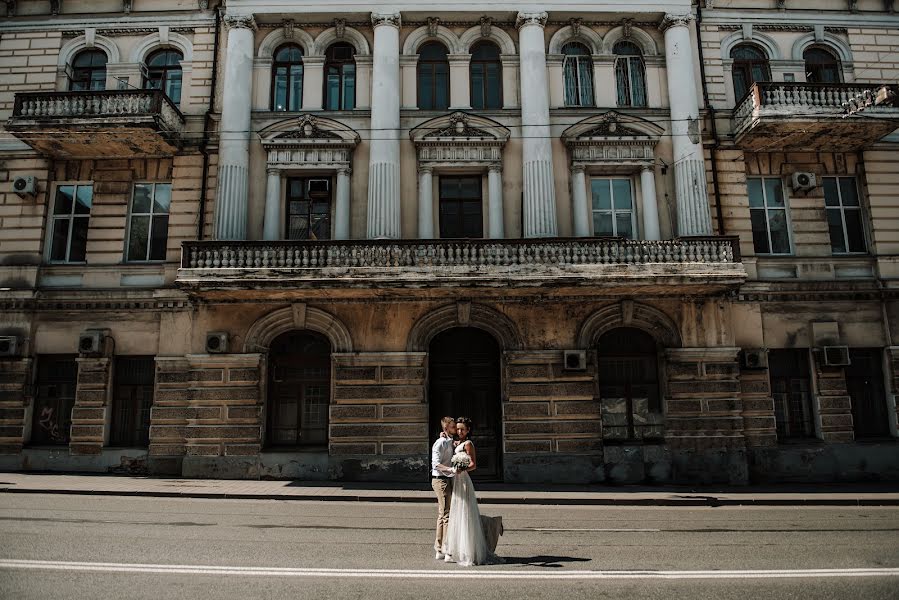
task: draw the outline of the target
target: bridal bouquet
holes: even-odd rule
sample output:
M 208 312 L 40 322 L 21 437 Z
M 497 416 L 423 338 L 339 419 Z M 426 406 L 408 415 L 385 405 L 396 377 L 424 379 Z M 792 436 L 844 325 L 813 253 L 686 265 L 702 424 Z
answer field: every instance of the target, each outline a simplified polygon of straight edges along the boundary
M 451 461 L 452 467 L 457 471 L 461 471 L 467 469 L 471 464 L 471 459 L 469 455 L 465 453 L 459 453 L 453 455 Z

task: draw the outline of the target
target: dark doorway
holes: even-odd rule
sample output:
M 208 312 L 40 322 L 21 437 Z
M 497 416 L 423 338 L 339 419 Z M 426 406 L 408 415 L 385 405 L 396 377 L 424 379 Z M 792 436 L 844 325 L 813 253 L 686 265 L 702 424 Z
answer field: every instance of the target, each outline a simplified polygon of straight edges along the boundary
M 145 357 L 117 357 L 115 361 L 114 384 L 114 395 L 112 409 L 112 425 L 110 439 L 110 446 L 133 447 L 147 447 L 149 443 L 150 413 L 154 394 L 155 364 L 154 356 Z
M 429 379 L 430 427 L 431 437 L 435 439 L 440 429 L 440 419 L 444 416 L 466 416 L 472 419 L 474 424 L 472 439 L 477 451 L 478 468 L 472 473 L 473 478 L 481 480 L 501 480 L 501 448 L 502 442 L 500 348 L 496 341 L 489 333 L 473 328 L 454 328 L 437 335 L 429 346 Z
M 328 415 L 330 400 L 331 358 L 330 342 L 321 335 L 306 331 L 284 333 L 272 343 L 269 354 L 267 429 L 267 447 L 290 448 L 305 446 L 326 446 L 328 439 Z
M 851 400 L 854 427 L 856 439 L 885 438 L 890 436 L 889 423 L 887 415 L 886 393 L 882 365 L 882 350 L 875 348 L 851 348 L 850 353 L 851 364 L 845 369 L 846 384 Z
M 811 372 L 807 349 L 774 349 L 769 351 L 769 372 L 772 394 L 774 401 L 776 430 L 779 441 L 813 438 L 815 434 L 811 404 L 812 400 Z
M 34 403 L 33 424 L 31 445 L 68 445 L 70 440 L 71 416 L 74 404 L 78 369 L 75 355 L 38 355 L 37 360 L 37 391 Z

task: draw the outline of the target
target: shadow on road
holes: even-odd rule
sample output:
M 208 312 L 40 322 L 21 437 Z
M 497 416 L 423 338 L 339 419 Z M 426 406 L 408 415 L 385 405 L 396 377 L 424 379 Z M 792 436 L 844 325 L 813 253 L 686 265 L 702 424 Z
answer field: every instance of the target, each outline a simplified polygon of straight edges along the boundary
M 562 563 L 590 562 L 592 560 L 588 558 L 562 556 L 540 555 L 531 557 L 514 557 L 504 556 L 502 557 L 506 565 L 515 565 L 531 567 L 550 568 L 561 568 L 566 566 Z

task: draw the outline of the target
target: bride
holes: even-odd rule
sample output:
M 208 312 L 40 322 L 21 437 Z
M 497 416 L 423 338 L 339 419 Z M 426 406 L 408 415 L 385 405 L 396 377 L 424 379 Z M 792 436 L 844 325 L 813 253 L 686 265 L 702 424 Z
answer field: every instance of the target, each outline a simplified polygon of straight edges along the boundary
M 456 424 L 459 442 L 455 449 L 453 464 L 458 465 L 454 479 L 446 537 L 442 549 L 446 562 L 455 562 L 463 566 L 468 566 L 502 562 L 489 548 L 483 527 L 473 484 L 468 473 L 476 469 L 476 450 L 469 437 L 472 427 L 471 418 L 459 417 Z M 468 461 L 463 458 L 462 454 L 467 455 Z

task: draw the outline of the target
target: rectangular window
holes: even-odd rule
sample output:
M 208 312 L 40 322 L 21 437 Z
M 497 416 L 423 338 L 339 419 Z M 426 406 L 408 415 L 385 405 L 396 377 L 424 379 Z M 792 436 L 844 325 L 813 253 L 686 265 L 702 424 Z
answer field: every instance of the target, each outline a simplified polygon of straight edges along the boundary
M 166 259 L 166 251 L 169 213 L 171 200 L 171 183 L 139 183 L 134 185 L 130 214 L 126 261 L 131 262 L 161 261 Z
M 114 384 L 114 394 L 112 408 L 112 423 L 110 445 L 125 447 L 147 447 L 149 443 L 150 411 L 153 402 L 155 371 L 155 362 L 153 357 L 117 357 L 115 361 Z
M 777 349 L 769 351 L 769 370 L 772 394 L 774 401 L 776 429 L 779 440 L 814 438 L 814 430 L 812 418 L 812 394 L 809 358 L 807 349 Z
M 331 238 L 331 180 L 322 178 L 293 178 L 288 180 L 287 191 L 287 239 L 294 240 L 326 240 Z
M 827 218 L 830 236 L 832 252 L 836 254 L 855 253 L 866 253 L 866 248 L 861 209 L 855 177 L 824 177 L 823 182 Z
M 747 182 L 748 188 L 752 231 L 755 252 L 759 254 L 790 254 L 791 250 L 786 201 L 784 194 L 782 181 L 778 178 L 750 178 Z
M 50 250 L 49 258 L 51 262 L 84 262 L 86 255 L 86 244 L 92 201 L 92 184 L 64 184 L 57 186 L 50 226 L 51 231 Z
M 885 385 L 882 364 L 882 350 L 878 348 L 850 348 L 850 365 L 845 368 L 846 385 L 851 401 L 854 429 L 856 439 L 884 438 L 890 435 Z
M 634 216 L 632 183 L 628 178 L 592 178 L 591 183 L 593 223 L 595 236 L 618 236 L 630 239 L 634 238 Z
M 440 237 L 445 239 L 458 238 L 483 238 L 483 213 L 482 182 L 481 177 L 475 176 L 456 177 L 440 176 L 439 217 Z
M 70 439 L 71 417 L 75 397 L 78 367 L 75 355 L 39 355 L 37 359 L 37 370 L 36 393 L 34 404 L 33 422 L 31 443 L 35 445 L 68 445 Z

